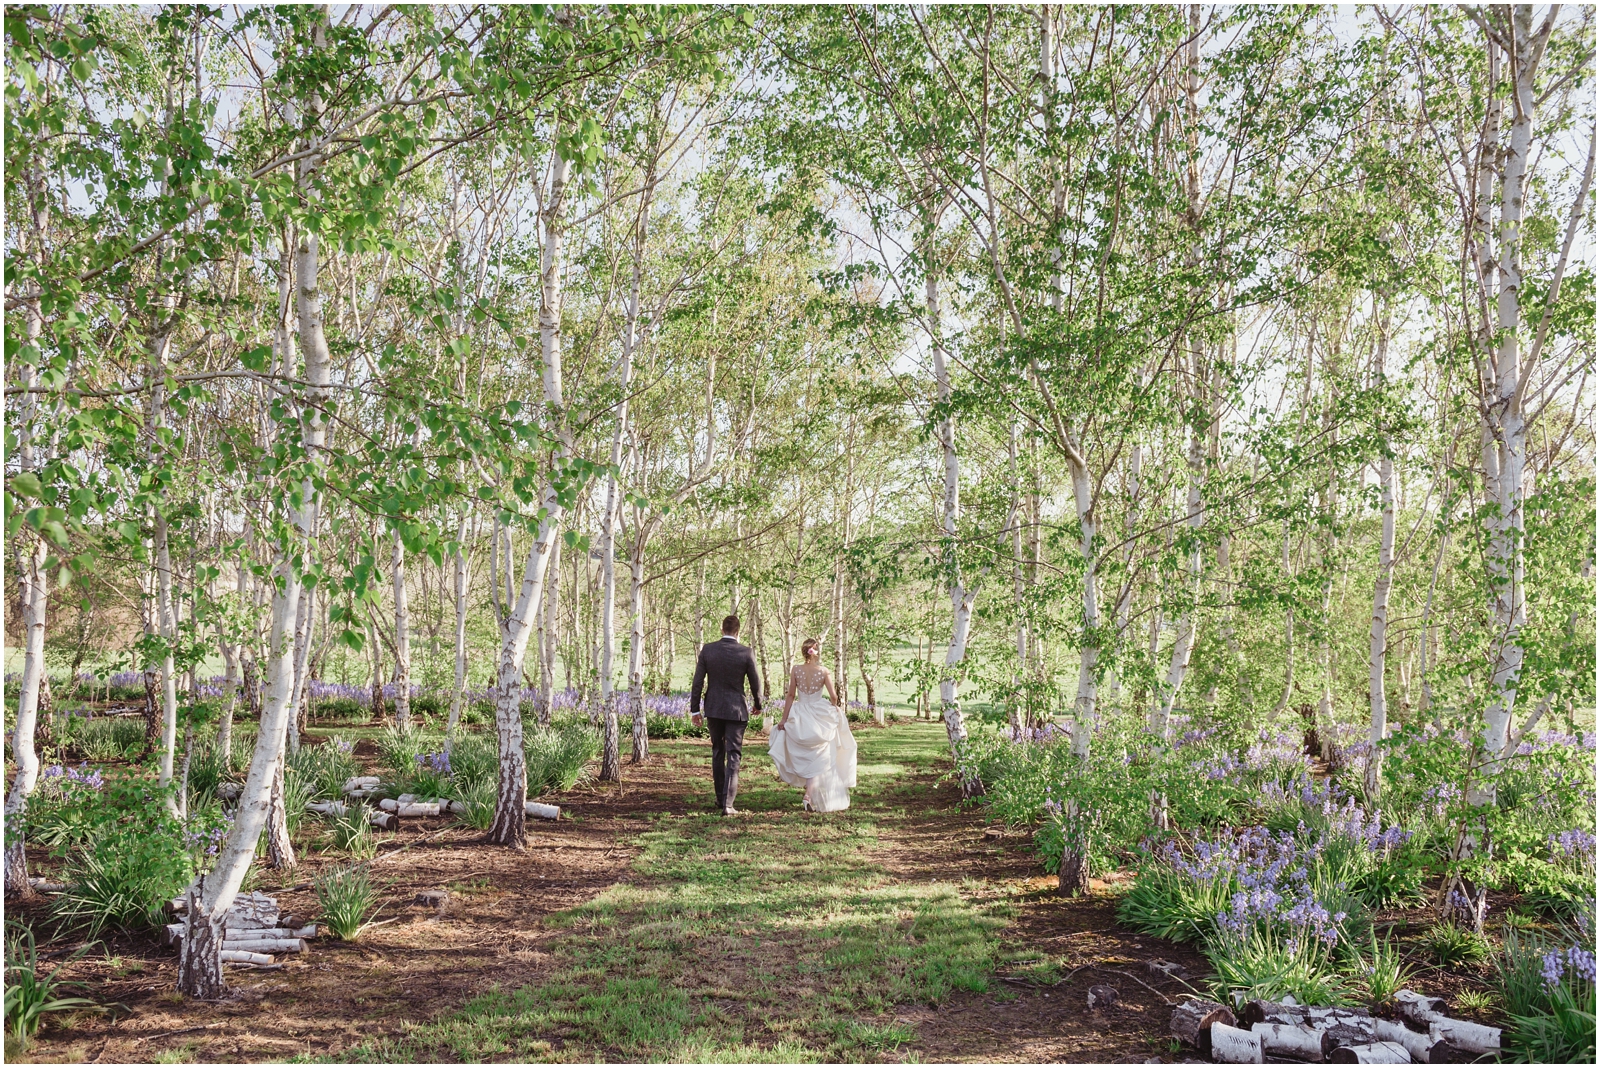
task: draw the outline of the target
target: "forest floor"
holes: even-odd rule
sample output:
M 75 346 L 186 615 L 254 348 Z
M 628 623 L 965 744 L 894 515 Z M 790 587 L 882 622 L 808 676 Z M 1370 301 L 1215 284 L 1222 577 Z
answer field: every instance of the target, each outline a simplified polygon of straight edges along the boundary
M 650 762 L 625 769 L 621 786 L 586 785 L 558 796 L 560 822 L 530 821 L 530 849 L 523 855 L 478 843 L 478 833 L 442 820 L 414 820 L 386 840 L 371 870 L 385 897 L 373 925 L 351 944 L 319 939 L 278 973 L 230 970 L 233 997 L 216 1004 L 189 1002 L 175 993 L 176 957 L 154 939 L 111 938 L 65 968 L 108 1013 L 55 1014 L 20 1059 L 98 1063 L 257 1061 L 1064 1061 L 1142 1062 L 1168 1052 L 1169 1001 L 1185 989 L 1180 981 L 1157 982 L 1140 967 L 1152 957 L 1177 962 L 1198 978 L 1206 964 L 1192 949 L 1124 931 L 1114 923 L 1114 897 L 1102 883 L 1087 898 L 1063 900 L 1042 872 L 1027 836 L 984 824 L 943 777 L 950 767 L 941 723 L 905 722 L 882 729 L 860 728 L 859 785 L 848 813 L 800 813 L 797 792 L 775 780 L 762 735 L 748 735 L 737 817 L 713 813 L 707 741 L 653 741 Z M 266 876 L 254 883 L 304 920 L 316 917 L 311 876 L 340 860 L 310 851 L 289 886 Z M 1089 1010 L 1086 990 L 1095 983 L 1116 987 L 1120 1000 L 1110 1009 Z M 449 890 L 443 906 L 413 904 L 418 893 Z

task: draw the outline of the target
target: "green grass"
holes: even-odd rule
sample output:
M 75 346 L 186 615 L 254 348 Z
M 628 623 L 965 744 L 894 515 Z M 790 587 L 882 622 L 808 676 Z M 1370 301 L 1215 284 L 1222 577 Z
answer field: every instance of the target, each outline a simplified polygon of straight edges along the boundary
M 415 1060 L 658 1060 L 686 1062 L 876 1060 L 892 1054 L 915 1036 L 890 1015 L 897 1004 L 939 1002 L 957 991 L 988 991 L 998 952 L 999 915 L 972 904 L 953 883 L 896 881 L 883 866 L 880 843 L 921 792 L 906 789 L 908 776 L 934 768 L 946 752 L 941 724 L 916 724 L 860 733 L 861 763 L 885 769 L 862 777 L 850 811 L 818 819 L 798 813 L 798 792 L 776 783 L 760 741 L 748 747 L 738 804 L 748 815 L 730 821 L 711 813 L 709 775 L 700 793 L 685 797 L 686 813 L 659 816 L 635 841 L 635 878 L 547 921 L 560 932 L 551 947 L 555 967 L 542 985 L 499 989 L 475 999 L 454 1014 L 409 1028 L 400 1037 L 346 1050 L 342 1059 L 392 1062 Z M 665 741 L 656 748 L 670 759 L 706 763 L 707 748 Z

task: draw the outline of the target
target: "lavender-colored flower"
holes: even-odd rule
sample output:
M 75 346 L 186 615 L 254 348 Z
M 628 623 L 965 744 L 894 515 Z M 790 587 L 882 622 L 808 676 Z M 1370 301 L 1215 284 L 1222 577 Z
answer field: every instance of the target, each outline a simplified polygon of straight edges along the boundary
M 449 776 L 451 772 L 449 754 L 443 751 L 424 754 L 416 754 L 414 758 L 419 767 L 425 767 L 438 775 Z
M 1595 853 L 1596 839 L 1594 834 L 1580 829 L 1574 829 L 1555 835 L 1551 835 L 1549 840 L 1552 853 L 1564 857 L 1574 857 L 1582 859 L 1592 859 Z

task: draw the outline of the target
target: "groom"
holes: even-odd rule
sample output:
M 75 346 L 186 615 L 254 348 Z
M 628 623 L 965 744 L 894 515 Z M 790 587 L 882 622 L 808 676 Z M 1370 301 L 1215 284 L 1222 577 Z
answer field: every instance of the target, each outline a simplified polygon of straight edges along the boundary
M 744 695 L 744 683 L 748 680 L 755 712 L 761 710 L 760 686 L 753 650 L 737 641 L 740 624 L 737 615 L 729 615 L 723 620 L 721 640 L 702 645 L 698 655 L 690 695 L 691 722 L 696 726 L 708 719 L 713 752 L 712 767 L 717 803 L 725 816 L 735 815 L 734 800 L 737 791 L 743 736 L 749 714 Z M 702 684 L 705 688 L 705 713 L 701 714 Z

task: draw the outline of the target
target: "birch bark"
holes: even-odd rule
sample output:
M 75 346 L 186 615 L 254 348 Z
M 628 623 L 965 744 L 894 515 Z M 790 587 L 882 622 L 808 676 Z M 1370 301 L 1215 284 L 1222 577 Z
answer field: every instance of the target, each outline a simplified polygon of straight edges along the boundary
M 5 895 L 26 898 L 33 895 L 27 874 L 23 820 L 29 798 L 37 783 L 40 762 L 35 747 L 35 729 L 45 671 L 44 652 L 48 603 L 48 546 L 41 536 L 24 533 L 13 541 L 21 549 L 18 581 L 24 634 L 22 677 L 19 684 L 16 718 L 11 738 L 12 759 L 16 769 L 5 803 Z M 40 407 L 39 394 L 25 391 L 15 429 L 19 473 L 36 473 L 43 461 L 36 438 Z M 26 344 L 37 353 L 43 332 L 43 315 L 37 298 L 24 305 Z M 45 215 L 36 179 L 30 183 L 33 252 L 41 255 Z M 36 364 L 30 360 L 12 360 L 20 384 L 26 391 L 37 384 Z
M 280 768 L 285 736 L 293 710 L 293 630 L 303 588 L 295 550 L 310 551 L 310 538 L 316 526 L 318 497 L 303 492 L 299 509 L 284 501 L 297 530 L 301 546 L 285 545 L 278 550 L 272 587 L 272 612 L 268 640 L 268 685 L 254 750 L 230 833 L 213 869 L 191 889 L 179 966 L 178 990 L 192 997 L 215 999 L 226 991 L 220 955 L 222 920 L 242 884 L 271 811 L 274 779 Z M 322 299 L 318 283 L 319 249 L 317 234 L 308 231 L 301 236 L 297 250 L 297 308 L 309 400 L 300 426 L 310 463 L 320 463 L 326 437 L 325 410 L 330 398 L 331 358 L 323 331 Z M 301 161 L 299 175 L 300 194 L 307 202 L 316 199 L 315 180 L 320 160 L 314 151 Z M 320 95 L 314 90 L 308 94 L 308 127 L 316 129 L 323 109 Z M 326 46 L 326 11 L 313 29 L 312 52 Z
M 1379 799 L 1382 777 L 1382 751 L 1380 746 L 1387 734 L 1386 665 L 1388 606 L 1394 563 L 1395 523 L 1394 481 L 1395 477 L 1392 443 L 1385 435 L 1379 465 L 1381 520 L 1378 572 L 1375 578 L 1372 617 L 1369 635 L 1369 750 L 1364 775 L 1364 788 L 1370 802 L 1375 803 Z M 1379 328 L 1375 359 L 1377 384 L 1381 389 L 1385 383 L 1389 322 L 1387 312 Z
M 540 523 L 525 562 L 519 596 L 503 626 L 497 672 L 496 715 L 498 755 L 498 785 L 496 811 L 486 840 L 521 851 L 526 847 L 525 808 L 527 785 L 520 698 L 522 667 L 528 640 L 541 608 L 545 582 L 564 509 L 553 480 L 542 489 Z M 543 426 L 559 438 L 558 461 L 564 461 L 571 451 L 571 433 L 567 426 L 563 393 L 560 339 L 565 195 L 570 164 L 553 145 L 550 166 L 550 185 L 540 212 L 544 232 L 541 253 L 540 327 L 543 391 Z
M 395 624 L 395 688 L 394 701 L 395 727 L 403 732 L 410 729 L 411 692 L 410 673 L 411 662 L 409 636 L 409 608 L 406 569 L 406 555 L 401 533 L 398 528 L 393 533 L 391 561 Z

